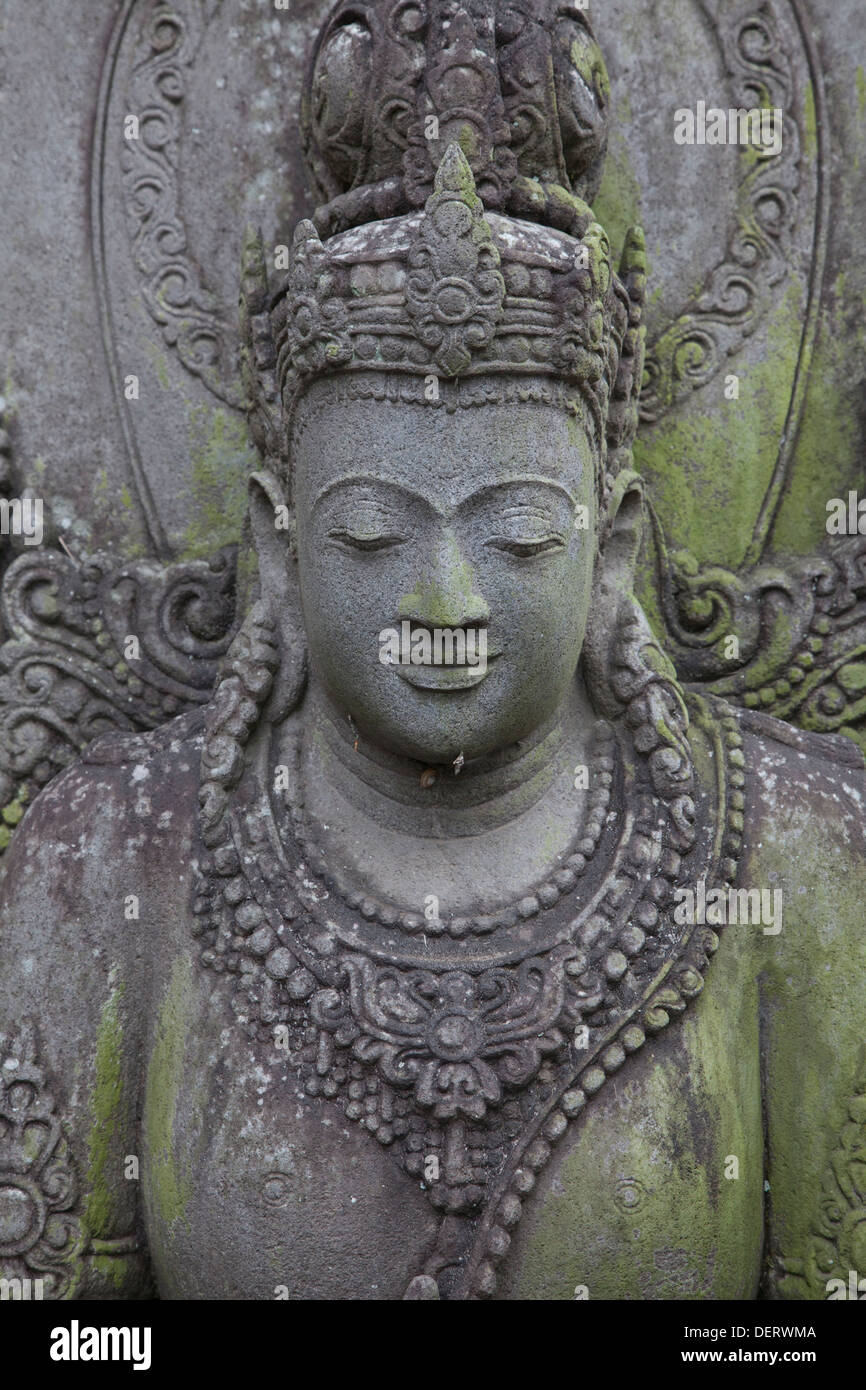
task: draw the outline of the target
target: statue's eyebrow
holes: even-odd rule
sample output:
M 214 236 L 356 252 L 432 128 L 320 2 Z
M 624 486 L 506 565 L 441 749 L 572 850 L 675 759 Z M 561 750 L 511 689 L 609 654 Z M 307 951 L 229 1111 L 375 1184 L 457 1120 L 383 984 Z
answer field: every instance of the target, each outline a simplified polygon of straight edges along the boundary
M 520 474 L 500 479 L 494 483 L 486 484 L 475 492 L 462 499 L 458 505 L 461 509 L 478 501 L 488 495 L 517 486 L 529 485 L 535 487 L 542 486 L 546 489 L 558 492 L 573 507 L 578 506 L 578 500 L 566 486 L 544 475 L 524 475 Z
M 341 488 L 363 486 L 392 490 L 426 507 L 439 516 L 445 516 L 474 504 L 484 497 L 517 486 L 541 487 L 559 494 L 574 508 L 578 505 L 578 499 L 562 484 L 544 475 L 518 474 L 499 479 L 460 499 L 454 508 L 442 508 L 427 496 L 399 482 L 371 475 L 353 473 L 343 475 L 332 480 L 323 487 L 314 500 L 313 505 L 314 510 L 333 493 Z
M 411 488 L 392 480 L 365 474 L 352 473 L 335 478 L 325 485 L 313 500 L 313 509 L 317 508 L 330 495 L 336 490 L 350 486 L 355 487 L 359 485 L 395 491 L 438 512 L 440 510 L 427 497 Z

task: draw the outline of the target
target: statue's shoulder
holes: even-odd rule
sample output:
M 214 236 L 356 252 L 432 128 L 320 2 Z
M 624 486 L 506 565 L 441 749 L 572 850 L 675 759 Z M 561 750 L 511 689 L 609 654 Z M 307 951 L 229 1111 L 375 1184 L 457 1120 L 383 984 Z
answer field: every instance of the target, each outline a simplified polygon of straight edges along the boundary
M 783 818 L 794 806 L 808 818 L 811 813 L 857 819 L 863 825 L 866 812 L 866 758 L 858 743 L 844 735 L 809 731 L 765 713 L 732 704 L 721 698 L 686 687 L 685 694 L 690 716 L 690 739 L 701 764 L 701 778 L 706 786 L 720 784 L 715 760 L 720 759 L 728 766 L 723 780 L 729 793 L 743 787 L 746 805 Z
M 32 890 L 53 899 L 59 892 L 69 907 L 86 915 L 114 883 L 132 892 L 151 867 L 179 845 L 189 854 L 195 830 L 203 716 L 197 711 L 185 714 L 151 732 L 101 735 L 68 767 L 41 791 L 26 813 L 3 860 L 1 904 L 20 903 Z
M 809 731 L 759 711 L 739 708 L 734 711 L 742 733 L 746 768 L 754 770 L 775 764 L 785 769 L 794 783 L 810 790 L 825 780 L 835 787 L 845 784 L 862 790 L 866 784 L 866 759 L 858 744 L 844 735 Z
M 173 939 L 183 933 L 197 843 L 197 802 L 200 720 L 186 717 L 146 735 L 102 737 L 40 792 L 28 809 L 7 850 L 0 873 L 0 1033 L 23 1017 L 38 1018 L 46 1057 L 59 1075 L 91 1066 L 92 1045 L 117 986 L 131 1002 L 124 1016 L 124 1056 L 133 1068 L 145 1014 L 132 1003 L 146 994 L 158 951 L 171 952 Z
M 803 729 L 786 721 L 756 710 L 740 707 L 726 706 L 726 710 L 736 717 L 744 734 L 751 742 L 765 744 L 779 750 L 789 750 L 802 760 L 809 759 L 835 766 L 845 766 L 866 771 L 866 759 L 857 742 L 842 734 L 816 732 Z
M 97 737 L 68 769 L 48 787 L 37 802 L 59 801 L 61 807 L 67 807 L 80 832 L 86 816 L 91 809 L 101 818 L 107 810 L 112 816 L 131 817 L 135 822 L 157 820 L 168 812 L 179 815 L 194 813 L 204 726 L 204 712 L 195 709 L 151 731 L 135 733 L 111 732 Z
M 866 761 L 860 747 L 847 736 L 806 731 L 762 712 L 729 708 L 729 715 L 735 715 L 741 732 L 746 794 L 747 830 L 750 822 L 752 844 L 757 846 L 766 838 L 789 845 L 793 863 L 808 841 L 830 847 L 853 864 L 866 867 Z
M 197 773 L 203 738 L 205 709 L 185 713 L 151 731 L 136 733 L 112 732 L 101 735 L 90 743 L 73 766 L 80 769 L 101 768 L 127 769 L 130 765 L 142 765 L 155 770 L 176 768 L 180 771 Z

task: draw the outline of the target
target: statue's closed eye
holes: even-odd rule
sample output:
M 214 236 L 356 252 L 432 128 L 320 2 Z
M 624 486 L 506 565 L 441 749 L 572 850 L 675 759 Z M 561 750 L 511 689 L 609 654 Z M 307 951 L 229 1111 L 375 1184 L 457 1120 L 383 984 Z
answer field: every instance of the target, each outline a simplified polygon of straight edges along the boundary
M 328 531 L 328 537 L 342 547 L 362 552 L 375 552 L 394 548 L 403 542 L 405 537 L 373 528 L 356 527 L 358 528 L 336 527 Z
M 519 505 L 507 509 L 498 520 L 498 532 L 485 541 L 485 545 L 523 559 L 528 559 L 565 550 L 567 543 L 566 538 L 557 525 L 550 510 L 536 506 Z
M 488 546 L 521 558 L 532 558 L 542 555 L 561 551 L 565 549 L 565 542 L 560 535 L 548 535 L 529 538 L 518 538 L 506 536 L 491 538 L 484 543 Z

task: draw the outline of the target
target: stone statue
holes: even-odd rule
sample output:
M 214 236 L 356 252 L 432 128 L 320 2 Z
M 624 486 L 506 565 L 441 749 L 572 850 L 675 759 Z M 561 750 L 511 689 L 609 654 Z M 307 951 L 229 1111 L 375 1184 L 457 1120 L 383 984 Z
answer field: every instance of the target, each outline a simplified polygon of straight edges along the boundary
M 645 261 L 640 231 L 629 233 L 618 269 L 590 206 L 606 150 L 608 83 L 586 16 L 570 5 L 338 4 L 314 51 L 304 126 L 305 151 L 324 204 L 295 230 L 289 274 L 269 277 L 260 237 L 245 238 L 241 300 L 245 379 L 261 468 L 250 478 L 248 607 L 208 705 L 146 734 L 102 737 L 35 799 L 5 858 L 0 945 L 0 1273 L 43 1281 L 49 1297 L 308 1299 L 827 1298 L 829 1281 L 866 1266 L 866 1093 L 860 1008 L 866 953 L 858 916 L 864 881 L 864 769 L 852 741 L 807 733 L 682 686 L 633 595 L 645 491 L 630 462 L 642 370 Z

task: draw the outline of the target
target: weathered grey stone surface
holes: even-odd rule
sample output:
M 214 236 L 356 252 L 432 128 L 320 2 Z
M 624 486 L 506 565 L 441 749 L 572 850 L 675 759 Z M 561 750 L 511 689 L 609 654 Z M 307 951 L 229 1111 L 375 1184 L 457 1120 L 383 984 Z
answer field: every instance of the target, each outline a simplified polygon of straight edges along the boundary
M 184 555 L 236 539 L 243 494 L 243 433 L 230 409 L 223 423 L 231 438 L 213 451 L 231 481 L 229 511 L 209 492 L 208 537 L 197 522 L 191 471 L 218 427 L 219 403 L 182 367 L 144 306 L 123 209 L 122 130 L 114 116 L 137 110 L 130 78 L 137 37 L 156 4 L 106 5 L 97 0 L 34 7 L 21 0 L 4 0 L 0 118 L 8 171 L 0 213 L 6 270 L 0 292 L 7 337 L 4 395 L 15 411 L 16 463 L 26 481 L 41 483 L 59 514 L 91 548 L 108 540 L 127 553 L 149 546 L 105 357 L 93 268 L 92 206 L 105 202 L 110 222 L 105 238 L 121 369 L 141 375 L 144 399 L 134 424 L 146 432 L 139 450 L 163 528 Z M 286 13 L 257 0 L 179 5 L 168 11 L 209 15 L 202 48 L 184 76 L 178 157 L 182 214 L 193 271 L 215 295 L 232 334 L 241 233 L 246 216 L 261 218 L 268 240 L 288 241 L 293 223 L 312 209 L 296 131 L 303 57 L 330 6 L 297 0 Z M 647 233 L 652 279 L 651 336 L 677 313 L 718 258 L 733 222 L 737 156 L 731 149 L 675 149 L 670 138 L 675 107 L 727 98 L 719 41 L 698 0 L 672 0 L 649 6 L 609 0 L 592 16 L 609 66 L 616 117 L 599 210 L 616 246 L 628 224 L 640 220 Z M 821 302 L 822 334 L 808 417 L 816 421 L 797 451 L 803 485 L 785 506 L 779 545 L 808 553 L 819 545 L 824 519 L 808 505 L 809 488 L 820 475 L 834 497 L 859 484 L 863 446 L 860 403 L 863 375 L 857 313 L 866 288 L 858 238 L 863 218 L 863 48 L 858 0 L 812 0 L 800 7 L 814 36 L 826 94 L 824 171 L 832 213 Z M 130 13 L 111 86 L 114 103 L 103 167 L 95 140 L 100 88 L 112 33 L 127 9 Z M 769 380 L 791 359 L 793 322 L 785 322 L 788 343 L 777 342 L 779 361 L 744 408 L 749 432 L 760 431 Z M 739 561 L 728 538 L 739 526 L 701 533 L 700 560 Z M 708 405 L 704 394 L 685 415 L 679 462 Z M 769 353 L 761 333 L 733 364 L 760 366 Z M 744 504 L 743 537 L 751 532 L 758 498 L 752 491 Z M 795 50 L 798 92 L 804 104 L 808 75 Z M 677 509 L 658 497 L 665 523 L 676 527 Z M 688 516 L 675 543 L 695 547 Z M 843 421 L 843 448 L 826 422 Z M 812 143 L 802 173 L 814 179 Z M 657 449 L 661 468 L 668 453 L 665 440 Z M 801 145 L 809 134 L 798 111 Z M 800 295 L 786 318 L 798 319 Z
M 45 1280 L 48 1297 L 303 1299 L 827 1298 L 834 1279 L 866 1265 L 862 1013 L 864 972 L 863 540 L 826 538 L 826 501 L 862 484 L 862 74 L 856 4 L 609 0 L 593 18 L 616 100 L 580 14 L 449 6 L 370 5 L 371 48 L 354 7 L 336 41 L 327 29 L 308 90 L 302 63 L 329 6 L 135 0 L 66 21 L 79 36 L 56 87 L 73 115 L 33 148 L 46 97 L 32 78 L 59 65 L 45 13 L 9 5 L 3 23 L 10 221 L 7 494 L 30 484 L 51 502 L 54 531 L 5 572 L 0 721 L 4 853 L 0 901 L 0 1275 Z M 675 146 L 674 111 L 755 91 L 785 111 L 785 144 L 772 163 L 727 148 Z M 438 632 L 484 635 L 487 664 L 383 661 L 382 630 L 405 628 L 414 642 Z M 54 235 L 36 289 L 34 221 Z

